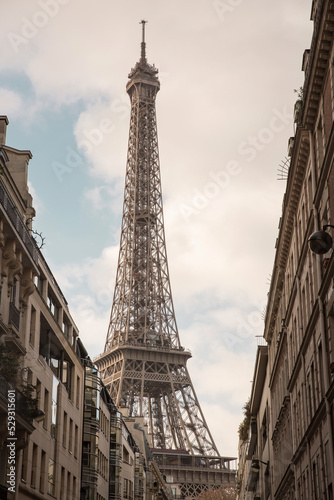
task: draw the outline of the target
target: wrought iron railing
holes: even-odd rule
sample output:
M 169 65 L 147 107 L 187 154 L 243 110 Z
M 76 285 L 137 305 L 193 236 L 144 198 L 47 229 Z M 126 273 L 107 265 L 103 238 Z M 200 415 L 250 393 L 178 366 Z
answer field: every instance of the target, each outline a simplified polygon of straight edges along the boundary
M 4 378 L 0 375 L 0 395 L 6 400 L 8 400 L 9 391 L 15 391 L 15 412 L 21 416 L 32 425 L 33 419 L 33 413 L 29 405 L 29 400 L 20 390 L 15 387 Z
M 0 203 L 3 207 L 9 218 L 13 224 L 25 247 L 35 263 L 37 264 L 38 260 L 38 251 L 35 243 L 17 210 L 14 203 L 13 203 L 2 182 L 0 180 Z

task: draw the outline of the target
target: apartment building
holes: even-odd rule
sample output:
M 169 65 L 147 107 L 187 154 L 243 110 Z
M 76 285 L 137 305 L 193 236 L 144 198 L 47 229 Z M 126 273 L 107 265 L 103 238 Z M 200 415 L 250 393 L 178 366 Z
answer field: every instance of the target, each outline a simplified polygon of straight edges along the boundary
M 149 448 L 143 418 L 131 418 L 127 416 L 128 409 L 124 407 L 117 408 L 103 383 L 99 372 L 89 357 L 85 356 L 83 362 L 85 370 L 84 383 L 84 406 L 82 452 L 81 500 L 151 500 L 171 497 L 171 491 L 168 491 L 163 478 L 156 464 Z
M 78 330 L 70 314 L 67 303 L 52 273 L 32 237 L 31 223 L 35 213 L 27 183 L 29 161 L 32 156 L 30 151 L 21 151 L 5 145 L 8 118 L 1 115 L 0 120 L 0 227 L 1 235 L 0 252 L 1 276 L 0 333 L 2 370 L 0 383 L 1 391 L 1 438 L 3 445 L 1 449 L 1 498 L 43 498 L 47 494 L 60 498 L 79 499 L 81 470 L 81 445 L 84 371 L 81 361 L 81 345 L 78 339 Z M 13 393 L 15 426 L 10 434 L 8 415 L 8 393 L 11 389 Z M 9 377 L 5 364 L 10 360 L 14 364 L 16 373 Z M 4 444 L 10 442 L 13 437 L 13 449 L 9 450 Z
M 284 499 L 333 499 L 334 463 L 333 425 L 334 419 L 334 293 L 334 257 L 329 232 L 333 234 L 334 218 L 334 172 L 333 168 L 334 142 L 333 122 L 334 110 L 334 46 L 334 1 L 314 0 L 311 7 L 311 17 L 314 27 L 310 49 L 305 51 L 302 64 L 305 80 L 295 108 L 295 136 L 289 140 L 290 165 L 276 245 L 276 251 L 265 319 L 264 336 L 267 346 L 258 347 L 251 398 L 251 425 L 246 445 L 247 451 L 242 470 L 239 474 L 239 498 Z M 310 236 L 314 244 L 310 249 Z

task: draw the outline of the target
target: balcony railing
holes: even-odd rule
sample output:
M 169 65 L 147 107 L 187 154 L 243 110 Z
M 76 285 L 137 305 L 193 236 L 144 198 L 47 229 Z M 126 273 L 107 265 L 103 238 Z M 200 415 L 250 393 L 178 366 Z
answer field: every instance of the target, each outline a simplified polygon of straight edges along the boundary
M 28 230 L 17 211 L 14 203 L 13 203 L 1 181 L 0 182 L 0 203 L 3 207 L 6 213 L 13 224 L 21 239 L 25 247 L 35 263 L 37 264 L 38 258 L 38 252 L 35 243 Z
M 19 390 L 12 385 L 7 380 L 0 376 L 0 396 L 6 400 L 8 400 L 8 396 L 9 392 L 15 390 L 15 409 L 16 413 L 23 417 L 31 425 L 33 421 L 33 412 L 32 412 L 29 404 L 30 402 L 28 398 Z

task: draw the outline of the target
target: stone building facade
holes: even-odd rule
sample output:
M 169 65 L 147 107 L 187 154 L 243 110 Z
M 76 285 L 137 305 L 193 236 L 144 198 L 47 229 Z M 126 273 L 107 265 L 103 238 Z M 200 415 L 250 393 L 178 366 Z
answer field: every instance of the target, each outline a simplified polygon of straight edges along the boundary
M 334 1 L 314 0 L 311 7 L 311 16 L 314 26 L 310 49 L 305 51 L 302 64 L 305 80 L 295 107 L 295 136 L 288 141 L 290 163 L 276 247 L 276 252 L 265 319 L 264 336 L 267 345 L 258 348 L 251 398 L 251 419 L 248 440 L 240 443 L 240 456 L 243 467 L 239 469 L 239 498 L 268 498 L 286 500 L 333 499 L 334 464 L 333 435 L 334 409 L 334 263 L 333 248 L 320 255 L 310 250 L 309 239 L 314 232 L 334 223 L 334 65 L 333 33 L 334 29 Z M 243 445 L 248 449 L 245 457 L 241 452 Z M 333 229 L 326 227 L 327 232 L 333 234 Z M 262 372 L 258 369 L 262 360 Z
M 67 303 L 52 273 L 32 237 L 31 222 L 35 213 L 27 185 L 29 160 L 33 157 L 29 151 L 21 151 L 5 145 L 8 117 L 0 116 L 0 158 L 1 164 L 0 187 L 0 252 L 1 274 L 0 333 L 1 350 L 0 363 L 1 377 L 0 381 L 1 393 L 1 498 L 42 498 L 48 494 L 56 497 L 80 499 L 82 414 L 83 402 L 83 369 L 77 328 L 70 314 Z M 11 434 L 8 417 L 8 390 L 14 390 L 15 426 Z M 10 466 L 7 444 L 13 437 L 13 465 L 15 472 L 13 478 L 14 488 L 8 481 Z M 17 373 L 10 375 L 7 366 L 10 359 Z

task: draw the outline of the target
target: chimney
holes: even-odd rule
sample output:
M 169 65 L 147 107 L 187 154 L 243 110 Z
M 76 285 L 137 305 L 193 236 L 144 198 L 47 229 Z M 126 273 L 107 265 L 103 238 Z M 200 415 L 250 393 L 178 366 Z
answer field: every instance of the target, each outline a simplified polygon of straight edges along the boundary
M 1 117 L 0 115 L 0 147 L 6 143 L 6 132 L 7 126 L 9 122 L 7 116 L 2 115 Z

